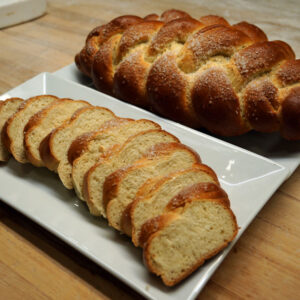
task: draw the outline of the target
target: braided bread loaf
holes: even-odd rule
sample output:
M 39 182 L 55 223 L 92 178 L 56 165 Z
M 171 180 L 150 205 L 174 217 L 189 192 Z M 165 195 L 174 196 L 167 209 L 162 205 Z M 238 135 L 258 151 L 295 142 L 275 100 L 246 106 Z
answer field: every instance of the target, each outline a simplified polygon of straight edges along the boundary
M 295 54 L 288 44 L 281 41 L 268 41 L 264 32 L 254 25 L 244 22 L 230 26 L 226 20 L 217 16 L 205 16 L 196 21 L 185 12 L 174 10 L 165 11 L 160 17 L 154 14 L 142 18 L 130 15 L 118 17 L 107 24 L 93 29 L 87 37 L 85 46 L 75 58 L 78 69 L 86 75 L 92 78 L 97 89 L 133 104 L 153 111 L 163 116 L 194 128 L 204 127 L 212 133 L 224 136 L 240 135 L 253 129 L 262 132 L 280 131 L 282 136 L 289 140 L 300 140 L 300 60 L 295 60 Z

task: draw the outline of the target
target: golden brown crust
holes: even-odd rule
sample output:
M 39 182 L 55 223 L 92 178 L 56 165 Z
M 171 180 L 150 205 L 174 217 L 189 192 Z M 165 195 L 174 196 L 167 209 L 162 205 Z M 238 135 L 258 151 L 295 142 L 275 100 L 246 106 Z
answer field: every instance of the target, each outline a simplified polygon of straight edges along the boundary
M 43 116 L 45 113 L 45 109 L 43 109 L 41 110 L 32 116 L 27 123 L 24 128 L 24 135 L 32 126 L 36 125 Z M 52 105 L 51 103 L 50 106 Z
M 281 105 L 288 91 L 281 93 L 280 89 L 299 82 L 299 64 L 291 47 L 282 41 L 269 42 L 264 32 L 256 26 L 243 21 L 231 26 L 224 18 L 212 15 L 200 17 L 199 21 L 194 19 L 187 13 L 176 10 L 168 10 L 159 17 L 155 14 L 149 15 L 143 19 L 135 17 L 127 24 L 126 16 L 120 17 L 105 25 L 96 28 L 88 37 L 82 52 L 82 59 L 76 58 L 79 69 L 86 74 L 93 64 L 92 78 L 98 89 L 130 103 L 153 111 L 168 118 L 194 128 L 204 127 L 215 134 L 230 136 L 243 134 L 252 129 L 263 132 L 281 131 L 284 137 L 290 135 L 289 139 L 297 139 L 295 133 L 285 133 L 292 125 L 287 126 L 281 123 L 288 118 L 280 117 Z M 271 84 L 263 84 L 253 89 L 252 82 L 264 77 L 268 78 Z M 247 89 L 247 107 L 245 112 L 244 93 Z M 274 108 L 272 102 L 278 103 L 278 107 Z M 102 37 L 107 29 L 109 34 Z M 297 127 L 290 130 L 296 132 Z M 221 120 L 225 118 L 223 126 Z M 211 92 L 208 98 L 207 91 Z M 127 25 L 120 26 L 122 22 Z M 211 105 L 206 104 L 211 101 Z M 256 104 L 259 108 L 255 109 Z
M 298 86 L 290 90 L 289 94 L 287 95 L 283 101 L 281 114 L 282 122 L 281 132 L 282 136 L 288 140 L 299 140 L 300 138 L 300 86 Z
M 213 25 L 217 24 L 226 26 L 230 26 L 230 24 L 222 17 L 215 15 L 207 15 L 199 18 L 199 21 L 206 25 L 207 26 Z
M 152 13 L 154 14 L 150 14 L 144 17 L 143 19 L 149 21 L 154 21 L 159 20 L 160 17 L 156 14 Z
M 38 126 L 40 125 L 44 118 L 48 113 L 49 110 L 56 106 L 61 105 L 62 102 L 73 102 L 74 100 L 68 98 L 64 98 L 59 101 L 60 102 L 55 102 L 51 105 L 41 110 L 37 113 L 32 116 L 27 123 L 24 129 L 24 146 L 26 154 L 27 159 L 34 165 L 37 166 L 42 166 L 41 161 L 36 158 L 33 154 L 31 150 L 31 146 L 28 137 L 30 133 L 31 132 Z M 41 147 L 41 143 L 39 146 L 40 152 L 43 151 L 43 154 L 46 154 L 45 145 L 47 141 L 47 137 L 45 137 L 42 142 L 44 141 L 44 143 Z M 77 102 L 85 103 L 88 107 L 92 105 L 86 101 L 82 100 L 77 100 Z M 49 163 L 49 165 L 53 166 L 56 162 L 52 160 Z
M 127 235 L 130 236 L 132 235 L 132 227 L 131 214 L 131 210 L 134 203 L 134 201 L 133 201 L 126 207 L 122 215 L 121 222 L 121 231 Z
M 190 168 L 186 170 L 176 172 L 162 178 L 161 177 L 157 178 L 149 179 L 139 190 L 136 195 L 136 201 L 140 200 L 138 199 L 140 198 L 144 198 L 145 196 L 149 196 L 159 187 L 165 182 L 170 179 L 174 177 L 174 175 L 191 170 L 198 170 L 202 171 L 206 173 L 211 177 L 212 177 L 214 181 L 218 184 L 220 183 L 216 174 L 211 168 L 206 165 L 202 163 L 196 163 Z
M 95 134 L 95 132 L 90 132 L 82 134 L 78 137 L 72 142 L 70 147 L 68 151 L 68 160 L 71 165 L 73 165 L 73 162 L 79 157 L 80 157 L 83 152 L 86 151 L 88 143 Z
M 261 80 L 252 81 L 246 88 L 244 93 L 245 109 L 245 114 L 252 128 L 258 131 L 263 132 L 269 132 L 278 131 L 280 126 L 280 121 L 277 112 L 280 105 L 278 98 L 278 90 L 272 83 L 269 79 L 259 79 Z
M 9 125 L 9 123 L 10 117 L 5 123 L 2 130 L 1 134 L 1 138 L 4 145 L 7 150 L 11 153 L 11 140 L 8 134 L 7 129 Z
M 166 211 L 171 211 L 184 206 L 187 202 L 191 202 L 194 198 L 211 199 L 217 199 L 222 202 L 229 207 L 230 203 L 227 195 L 225 191 L 221 187 L 214 183 L 204 182 L 206 183 L 197 183 L 186 188 L 181 191 L 178 195 L 171 199 L 166 207 Z
M 193 150 L 189 147 L 185 145 L 178 143 L 161 143 L 157 144 L 150 148 L 148 150 L 139 161 L 138 161 L 133 165 L 127 166 L 123 168 L 117 170 L 108 176 L 107 176 L 103 185 L 103 203 L 105 210 L 111 200 L 115 198 L 118 192 L 119 184 L 125 175 L 133 169 L 139 164 L 143 165 L 143 161 L 148 160 L 154 159 L 156 157 L 166 155 L 171 152 L 175 149 L 184 149 L 189 151 L 193 154 L 195 158 L 195 162 L 200 163 L 201 161 L 200 156 Z
M 118 185 L 122 178 L 125 173 L 132 168 L 130 165 L 129 167 L 123 168 L 118 170 L 107 176 L 103 185 L 103 201 L 104 209 L 106 210 L 107 207 L 109 202 L 115 197 L 118 191 Z
M 21 104 L 24 100 L 24 99 L 17 97 L 11 97 L 13 98 L 9 98 L 5 100 L 0 100 L 0 111 L 4 106 L 4 105 L 8 103 L 9 102 L 17 101 L 20 102 L 20 106 Z
M 170 176 L 158 177 L 152 178 L 147 180 L 139 189 L 136 194 L 134 201 L 129 204 L 124 211 L 122 215 L 121 222 L 121 229 L 126 235 L 131 236 L 132 236 L 132 211 L 136 205 L 137 202 L 144 197 L 150 197 L 155 190 L 169 178 L 172 174 Z
M 205 26 L 202 23 L 190 17 L 186 17 L 184 18 L 176 19 L 169 22 L 163 26 L 160 26 L 160 29 L 154 37 L 151 42 L 147 51 L 147 55 L 148 55 L 152 58 L 162 53 L 172 45 L 172 43 L 185 43 L 189 36 L 198 30 L 199 30 Z
M 244 77 L 249 78 L 249 77 L 257 75 L 258 73 L 267 72 L 284 60 L 294 59 L 294 54 L 291 49 L 287 44 L 283 42 L 275 41 L 270 42 L 266 41 L 267 42 L 256 43 L 238 52 L 234 56 L 234 61 L 240 74 Z
M 39 147 L 39 150 L 41 158 L 45 165 L 48 169 L 53 171 L 57 170 L 58 164 L 59 166 L 59 161 L 53 156 L 50 150 L 50 146 L 49 145 L 52 134 L 55 131 L 53 131 L 47 135 L 42 141 Z
M 210 128 L 211 132 L 225 136 L 229 136 L 242 134 L 248 131 L 248 127 L 244 123 L 242 119 L 240 106 L 238 97 L 233 89 L 229 79 L 221 68 L 211 68 L 202 73 L 196 80 L 192 92 L 192 98 L 193 106 L 199 117 L 201 124 L 206 128 Z
M 121 37 L 121 35 L 116 35 L 102 44 L 101 47 L 101 51 L 98 51 L 95 55 L 93 61 L 91 75 L 93 82 L 97 89 L 108 94 L 112 94 L 114 69 L 113 66 L 114 55 L 116 51 L 116 48 Z
M 156 21 L 146 21 L 128 29 L 124 33 L 119 43 L 118 50 L 116 56 L 116 63 L 120 63 L 116 71 L 113 76 L 113 90 L 115 95 L 125 101 L 142 107 L 149 108 L 148 99 L 147 101 L 145 85 L 148 71 L 150 64 L 145 61 L 143 51 L 138 51 L 132 54 L 126 55 L 131 48 L 139 47 L 143 44 L 147 43 L 160 28 L 164 23 Z
M 172 137 L 176 143 L 180 143 L 179 139 L 173 135 L 163 130 L 159 129 L 153 129 L 145 131 L 136 134 L 127 139 L 127 141 L 120 147 L 116 147 L 116 151 L 113 150 L 109 152 L 109 154 L 102 160 L 109 159 L 109 157 L 113 155 L 117 155 L 119 153 L 133 140 L 139 136 L 149 133 L 156 132 L 161 132 Z M 93 204 L 90 199 L 89 184 L 89 179 L 91 175 L 97 167 L 103 163 L 103 161 L 101 160 L 97 163 L 85 174 L 83 184 L 83 196 L 86 201 L 92 206 Z M 153 149 L 152 146 L 147 153 Z M 154 145 L 154 149 L 155 151 L 155 147 Z
M 59 101 L 59 98 L 53 95 L 42 95 L 38 96 L 32 97 L 21 103 L 16 113 L 11 116 L 6 122 L 3 128 L 2 133 L 2 140 L 5 146 L 8 150 L 8 151 L 14 155 L 14 152 L 12 148 L 11 150 L 11 144 L 13 139 L 14 138 L 10 136 L 8 132 L 10 124 L 12 123 L 14 119 L 18 114 L 21 111 L 30 105 L 31 105 L 31 103 L 43 97 L 47 96 L 58 99 Z
M 131 217 L 133 208 L 140 199 L 144 197 L 150 197 L 155 190 L 169 178 L 173 175 L 171 173 L 171 175 L 163 177 L 157 177 L 149 179 L 140 187 L 136 194 L 135 199 L 134 201 L 127 206 L 122 215 L 121 222 L 121 229 L 126 235 L 131 236 L 132 236 L 132 219 Z
M 276 75 L 283 87 L 284 86 L 291 85 L 300 82 L 300 59 L 296 59 L 298 60 L 289 60 L 284 63 L 281 67 Z
M 91 75 L 91 69 L 93 58 L 93 57 L 98 50 L 98 46 L 97 43 L 99 40 L 99 36 L 104 29 L 106 25 L 102 25 L 95 28 L 89 33 L 86 39 L 86 45 L 75 57 L 75 62 L 78 68 L 82 72 L 86 75 L 89 76 Z
M 145 154 L 143 156 L 144 159 L 151 159 L 156 157 L 159 155 L 164 155 L 169 153 L 174 149 L 182 149 L 187 150 L 191 153 L 192 153 L 195 159 L 195 162 L 200 163 L 201 163 L 201 159 L 198 153 L 187 145 L 181 144 L 178 142 L 175 142 L 171 143 L 162 143 L 156 144 L 149 148 Z
M 165 23 L 167 23 L 173 20 L 188 17 L 190 17 L 191 16 L 187 13 L 183 11 L 174 9 L 170 9 L 162 13 L 160 20 Z
M 160 176 L 158 177 L 153 178 L 149 179 L 141 186 L 137 192 L 136 196 L 136 200 L 145 197 L 146 195 L 148 196 L 152 195 L 153 192 L 162 184 L 167 180 L 170 178 L 172 178 L 173 174 L 168 175 L 170 176 L 165 176 L 161 178 Z
M 238 50 L 242 47 L 246 45 L 250 45 L 252 42 L 250 38 L 242 32 L 238 30 L 231 27 L 220 25 L 212 25 L 203 28 L 198 31 L 194 34 L 192 39 L 190 39 L 185 43 L 184 48 L 183 54 L 180 58 L 179 62 L 179 66 L 184 72 L 188 73 L 195 72 L 202 65 L 213 56 L 220 55 L 227 57 L 231 56 Z
M 167 53 L 159 57 L 154 63 L 149 73 L 147 80 L 147 93 L 151 109 L 155 112 L 172 120 L 176 120 L 186 125 L 193 127 L 199 127 L 200 125 L 199 121 L 196 116 L 192 118 L 190 117 L 190 113 L 186 91 L 188 83 L 182 72 L 178 69 L 175 56 Z
M 199 127 L 200 125 L 198 118 L 193 115 L 193 111 L 191 111 L 189 101 L 189 96 L 186 92 L 186 89 L 189 84 L 188 82 L 177 65 L 177 60 L 176 56 L 169 53 L 165 53 L 154 62 L 148 75 L 146 89 L 151 109 L 157 113 L 173 120 L 175 120 L 192 127 Z M 172 43 L 185 43 L 190 35 L 203 27 L 203 24 L 194 19 L 186 17 L 172 21 L 162 27 L 150 44 L 147 55 L 153 58 L 162 53 L 172 45 Z
M 31 151 L 31 147 L 27 138 L 30 131 L 32 131 L 35 127 L 39 125 L 45 114 L 46 114 L 47 108 L 41 110 L 32 116 L 27 123 L 24 128 L 24 145 L 26 156 L 26 157 L 33 165 L 38 166 L 40 165 L 40 162 L 33 156 Z
M 0 137 L 2 144 L 1 148 L 2 147 L 6 148 L 5 149 L 2 153 L 3 153 L 3 155 L 0 159 L 0 160 L 5 161 L 6 161 L 9 159 L 10 155 L 10 150 L 9 152 L 10 147 L 7 147 L 6 146 L 6 142 L 8 142 L 8 146 L 10 145 L 10 144 L 6 131 L 8 125 L 7 121 L 14 115 L 14 113 L 9 117 L 8 117 L 2 125 L 0 129 Z M 16 111 L 17 112 L 24 101 L 25 100 L 17 97 L 13 97 L 0 102 L 0 114 L 1 112 L 1 111 L 7 104 L 11 102 L 15 102 L 19 103 L 19 106 Z
M 100 45 L 107 41 L 111 37 L 117 34 L 121 34 L 125 29 L 129 27 L 133 24 L 141 22 L 143 19 L 136 16 L 126 15 L 114 19 L 106 25 L 99 26 L 92 30 L 89 34 L 86 40 L 86 45 L 79 54 L 76 55 L 75 60 L 77 66 L 86 76 L 91 76 L 91 70 L 93 62 L 94 57 L 98 50 Z
M 211 168 L 204 164 L 200 163 L 196 163 L 194 166 L 189 169 L 183 171 L 179 171 L 163 177 L 157 177 L 147 180 L 138 190 L 134 201 L 127 206 L 123 213 L 121 221 L 121 228 L 123 232 L 129 236 L 133 235 L 132 234 L 132 217 L 133 211 L 140 200 L 144 198 L 148 198 L 162 185 L 167 181 L 177 175 L 190 170 L 200 170 L 206 173 L 213 178 L 214 182 L 219 183 L 217 176 Z
M 27 123 L 24 128 L 24 133 L 28 132 L 32 127 L 38 125 L 41 120 L 45 115 L 48 111 L 49 107 L 51 107 L 60 103 L 55 102 L 50 105 L 50 106 L 43 109 L 38 112 L 31 117 Z M 67 101 L 73 101 L 73 100 L 66 98 L 62 98 L 64 99 L 60 99 L 60 102 Z M 87 105 L 91 105 L 88 102 L 84 101 Z M 83 101 L 82 99 L 81 101 Z
M 268 39 L 265 33 L 259 28 L 253 24 L 243 21 L 243 22 L 238 23 L 233 25 L 234 28 L 237 29 L 245 34 L 254 42 L 260 42 L 267 41 Z
M 91 203 L 90 197 L 89 186 L 89 177 L 91 173 L 97 166 L 101 163 L 102 159 L 94 165 L 89 171 L 84 174 L 84 176 L 82 190 L 83 199 L 88 203 Z
M 141 233 L 139 239 L 139 244 L 143 249 L 144 247 L 151 236 L 153 234 L 158 231 L 162 228 L 169 222 L 173 220 L 173 218 L 175 219 L 178 217 L 174 214 L 171 213 L 167 214 L 167 213 L 155 217 L 148 220 L 144 223 L 141 229 Z M 169 217 L 172 216 L 172 218 Z
M 120 99 L 124 101 L 143 108 L 149 109 L 149 102 L 147 96 L 146 98 L 145 82 L 148 73 L 149 65 L 144 59 L 143 51 L 139 51 L 132 54 L 121 62 L 117 70 L 114 75 L 113 80 L 113 85 L 114 95 Z
M 56 134 L 61 130 L 65 129 L 67 127 L 78 118 L 80 117 L 80 115 L 88 111 L 95 110 L 105 110 L 110 113 L 111 113 L 113 117 L 114 115 L 109 109 L 102 107 L 98 107 L 86 106 L 88 107 L 83 107 L 76 110 L 72 116 L 69 121 L 54 129 L 48 136 L 49 137 L 45 137 L 41 143 L 40 148 L 40 155 L 47 168 L 54 171 L 57 170 L 60 160 L 58 160 L 58 159 L 53 152 L 53 138 L 54 140 Z
M 116 63 L 119 63 L 126 55 L 131 49 L 143 43 L 147 43 L 152 37 L 164 24 L 163 22 L 155 21 L 144 21 L 144 22 L 137 24 L 133 27 L 128 28 L 123 34 L 120 40 L 117 51 L 115 61 L 116 59 Z
M 11 142 L 11 140 L 7 132 L 7 128 L 9 124 L 12 120 L 15 114 L 14 114 L 8 118 L 4 124 L 2 129 L 1 131 L 1 135 L 2 143 L 3 143 L 5 148 L 10 152 L 11 152 L 10 146 Z M 23 99 L 15 97 L 16 98 L 11 98 L 1 102 L 0 104 L 2 108 L 3 104 L 4 106 L 5 101 L 10 101 L 16 99 L 18 99 L 23 100 Z M 25 101 L 23 101 L 20 105 L 16 113 L 21 109 L 25 106 L 24 105 Z
M 183 207 L 189 202 L 195 201 L 195 199 L 207 199 L 216 200 L 221 203 L 226 207 L 230 207 L 230 203 L 227 195 L 225 191 L 221 187 L 216 184 L 212 183 L 197 183 L 183 189 L 183 190 L 170 200 L 164 211 L 161 215 L 146 221 L 143 225 L 141 229 L 141 233 L 139 237 L 139 244 L 143 247 L 149 239 L 151 235 L 158 231 L 166 225 L 166 221 L 170 221 L 167 213 Z

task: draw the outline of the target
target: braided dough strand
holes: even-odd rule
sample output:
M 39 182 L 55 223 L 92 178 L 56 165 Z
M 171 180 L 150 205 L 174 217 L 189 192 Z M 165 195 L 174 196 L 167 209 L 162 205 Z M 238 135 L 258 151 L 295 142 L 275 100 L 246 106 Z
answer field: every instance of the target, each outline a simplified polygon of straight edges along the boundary
M 242 22 L 231 26 L 224 18 L 217 16 L 203 16 L 198 21 L 183 11 L 169 10 L 160 15 L 152 14 L 142 18 L 134 16 L 121 16 L 104 25 L 96 28 L 88 35 L 85 46 L 75 58 L 77 66 L 83 73 L 92 78 L 97 89 L 130 103 L 153 111 L 163 116 L 194 128 L 204 127 L 214 134 L 225 136 L 231 136 L 243 134 L 251 130 L 266 132 L 280 131 L 283 137 L 290 140 L 300 140 L 300 64 L 289 45 L 281 41 L 268 41 L 264 32 L 253 24 Z

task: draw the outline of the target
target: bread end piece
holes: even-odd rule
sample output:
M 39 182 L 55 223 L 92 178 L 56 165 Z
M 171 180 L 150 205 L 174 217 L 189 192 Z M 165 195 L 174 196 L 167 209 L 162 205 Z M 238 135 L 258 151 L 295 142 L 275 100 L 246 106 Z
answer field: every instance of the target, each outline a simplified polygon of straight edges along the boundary
M 4 133 L 6 130 L 6 121 L 17 111 L 21 104 L 24 100 L 20 98 L 10 98 L 4 101 L 1 101 L 0 106 L 0 161 L 6 161 L 8 160 L 10 156 L 10 152 L 8 151 L 9 147 L 7 148 L 5 145 L 4 137 Z
M 148 223 L 151 234 L 144 246 L 144 260 L 146 265 L 150 271 L 161 277 L 165 285 L 170 286 L 174 286 L 193 272 L 207 260 L 217 254 L 223 249 L 234 239 L 237 234 L 238 230 L 236 219 L 230 208 L 222 199 L 200 199 L 195 194 L 186 200 L 184 207 L 181 206 L 156 218 L 152 219 L 152 224 Z
M 22 103 L 19 107 L 16 113 L 13 114 L 7 121 L 3 129 L 2 135 L 3 141 L 6 147 L 16 160 L 21 163 L 27 163 L 28 161 L 25 151 L 24 144 L 24 130 L 27 123 L 31 117 L 39 111 L 43 109 L 47 106 L 60 99 L 53 95 L 39 95 L 34 97 L 30 98 Z

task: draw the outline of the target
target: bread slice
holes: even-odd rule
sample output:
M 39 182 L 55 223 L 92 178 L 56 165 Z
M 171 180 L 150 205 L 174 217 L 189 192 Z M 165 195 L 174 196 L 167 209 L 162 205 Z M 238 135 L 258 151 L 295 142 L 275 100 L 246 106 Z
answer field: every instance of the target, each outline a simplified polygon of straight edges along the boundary
M 2 130 L 5 124 L 5 123 L 11 115 L 12 115 L 17 111 L 21 104 L 24 100 L 20 98 L 10 98 L 4 101 L 1 101 L 0 106 L 0 161 L 7 161 L 11 155 L 5 146 L 3 141 L 2 140 Z
M 103 201 L 106 208 L 106 214 L 109 224 L 117 230 L 121 230 L 121 222 L 122 216 L 127 206 L 134 200 L 138 190 L 148 179 L 158 176 L 165 176 L 173 172 L 189 168 L 200 161 L 198 154 L 197 154 L 185 145 L 178 143 L 170 143 L 166 144 L 161 144 L 152 149 L 150 153 L 146 153 L 143 157 L 132 165 L 124 169 L 117 170 L 106 178 L 103 189 Z
M 100 142 L 103 133 L 104 135 L 104 131 L 113 131 L 117 130 L 118 131 L 121 126 L 128 122 L 132 122 L 135 120 L 128 118 L 120 118 L 118 117 L 116 118 L 108 121 L 103 124 L 99 130 L 88 132 L 81 135 L 72 141 L 68 151 L 68 159 L 72 166 L 74 165 L 76 160 L 82 155 L 86 152 L 90 151 L 89 147 L 90 142 L 93 146 L 94 140 L 97 145 L 97 136 L 100 135 Z M 92 147 L 91 151 L 97 151 L 97 146 L 93 147 Z
M 111 151 L 115 151 L 120 146 L 116 140 L 116 136 L 118 135 L 120 129 L 128 123 L 134 122 L 134 119 L 120 118 L 115 119 L 107 122 L 97 131 L 92 132 L 84 134 L 80 136 L 72 142 L 68 152 L 68 157 L 69 161 L 72 166 L 72 180 L 75 191 L 79 199 L 85 201 L 83 194 L 83 185 L 84 177 L 87 171 L 95 164 L 106 155 L 110 155 Z
M 135 246 L 140 246 L 139 240 L 142 226 L 146 221 L 162 214 L 169 201 L 185 188 L 196 183 L 207 182 L 218 184 L 218 180 L 217 177 L 211 168 L 203 164 L 194 164 L 191 168 L 173 173 L 159 180 L 160 176 L 156 180 L 156 185 L 152 187 L 152 191 L 149 191 L 149 184 L 147 181 L 139 190 L 135 199 L 130 206 L 127 207 L 122 216 L 122 230 L 127 234 L 132 236 L 132 240 Z
M 106 216 L 103 204 L 103 184 L 107 176 L 120 168 L 130 165 L 135 161 L 142 157 L 146 151 L 154 145 L 162 143 L 179 142 L 177 138 L 169 133 L 159 129 L 151 130 L 137 134 L 131 137 L 123 144 L 121 148 L 116 151 L 112 152 L 110 156 L 102 159 L 91 168 L 89 170 L 86 174 L 84 180 L 83 192 L 84 198 L 87 202 L 91 214 L 99 216 L 99 215 Z
M 157 123 L 143 119 L 135 121 L 131 119 L 119 119 L 119 122 L 115 122 L 109 126 L 105 123 L 102 129 L 97 132 L 81 137 L 73 142 L 69 150 L 69 158 L 70 156 L 72 161 L 76 155 L 76 159 L 73 162 L 72 175 L 73 185 L 79 198 L 83 200 L 83 181 L 85 173 L 98 161 L 101 155 L 106 155 L 112 148 L 116 149 L 117 145 L 121 145 L 131 136 L 140 132 L 152 129 L 160 129 L 160 127 Z
M 51 170 L 56 170 L 60 162 L 63 158 L 68 156 L 68 151 L 73 141 L 74 140 L 81 135 L 92 131 L 97 130 L 103 126 L 103 124 L 110 120 L 117 118 L 113 112 L 108 109 L 102 107 L 94 106 L 88 106 L 77 110 L 72 116 L 69 122 L 66 122 L 62 125 L 53 130 L 42 143 L 43 145 L 40 150 L 40 154 L 44 162 L 46 167 Z
M 115 114 L 111 111 L 105 108 L 91 106 L 93 107 L 85 107 L 75 112 L 70 121 L 53 130 L 42 142 L 40 148 L 40 155 L 45 164 L 49 169 L 57 171 L 60 178 L 64 186 L 68 189 L 72 189 L 73 187 L 71 175 L 72 171 L 72 166 L 68 160 L 68 150 L 73 140 L 84 133 L 99 129 L 106 121 L 116 118 Z
M 54 103 L 40 111 L 31 117 L 24 129 L 24 143 L 27 159 L 34 165 L 38 167 L 44 166 L 44 163 L 41 158 L 39 148 L 40 150 L 40 145 L 44 138 L 54 129 L 58 127 L 71 118 L 74 112 L 83 107 L 91 105 L 88 102 L 80 100 L 76 101 L 69 99 L 62 99 Z
M 52 103 L 60 100 L 56 96 L 50 95 L 40 95 L 29 99 L 22 103 L 17 112 L 8 119 L 3 129 L 3 141 L 6 147 L 16 160 L 21 163 L 24 163 L 28 162 L 25 151 L 24 144 L 24 130 L 25 126 L 31 117 L 39 111 L 43 109 Z
M 226 193 L 217 185 L 209 183 L 199 183 L 188 188 L 171 200 L 164 214 L 148 221 L 143 227 L 142 232 L 145 237 L 145 241 L 143 254 L 145 263 L 149 270 L 162 278 L 163 282 L 168 286 L 173 286 L 182 280 L 194 271 L 208 259 L 215 255 L 225 247 L 233 240 L 237 233 L 238 229 L 237 223 L 234 215 L 224 199 L 228 199 Z

